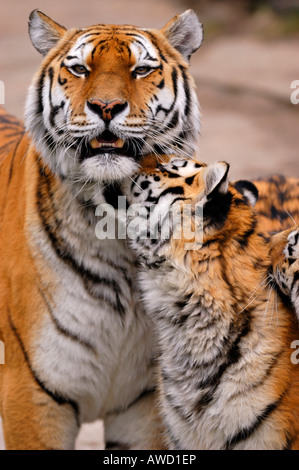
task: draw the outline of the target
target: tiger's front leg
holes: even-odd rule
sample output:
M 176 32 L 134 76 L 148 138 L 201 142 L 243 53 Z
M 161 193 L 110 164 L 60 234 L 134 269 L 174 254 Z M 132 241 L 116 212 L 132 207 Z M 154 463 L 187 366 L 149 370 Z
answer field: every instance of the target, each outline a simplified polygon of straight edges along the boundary
M 79 429 L 77 413 L 73 406 L 73 404 L 63 400 L 63 398 L 45 391 L 42 384 L 37 383 L 29 368 L 18 369 L 5 366 L 4 380 L 1 392 L 3 426 L 6 450 L 69 450 L 74 449 L 75 441 Z

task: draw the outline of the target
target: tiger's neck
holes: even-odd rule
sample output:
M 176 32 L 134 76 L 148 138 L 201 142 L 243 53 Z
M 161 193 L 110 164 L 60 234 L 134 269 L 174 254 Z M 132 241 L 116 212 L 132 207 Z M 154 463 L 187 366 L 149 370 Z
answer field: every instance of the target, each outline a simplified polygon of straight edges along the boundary
M 113 191 L 101 184 L 86 185 L 65 180 L 56 175 L 43 163 L 37 153 L 32 160 L 31 171 L 35 171 L 36 177 L 36 183 L 31 195 L 30 205 L 36 214 L 35 225 L 29 229 L 36 241 L 38 237 L 39 226 L 42 226 L 58 256 L 68 263 L 72 261 L 79 266 L 93 266 L 97 265 L 97 261 L 102 256 L 113 263 L 119 257 L 127 258 L 124 262 L 134 263 L 135 257 L 126 245 L 126 240 L 117 238 L 117 232 L 110 234 L 103 238 L 98 237 L 97 226 L 101 218 L 96 213 L 97 207 L 101 204 L 106 204 L 108 199 L 113 197 Z M 117 210 L 114 215 L 117 217 Z

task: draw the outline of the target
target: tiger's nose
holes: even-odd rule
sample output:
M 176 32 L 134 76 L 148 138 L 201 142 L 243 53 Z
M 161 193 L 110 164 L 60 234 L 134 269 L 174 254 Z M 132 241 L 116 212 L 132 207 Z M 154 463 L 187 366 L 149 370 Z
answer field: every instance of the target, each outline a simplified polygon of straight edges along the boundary
M 114 100 L 109 102 L 105 102 L 100 100 L 94 99 L 93 99 L 87 103 L 90 109 L 97 114 L 105 121 L 111 121 L 112 119 L 126 108 L 128 104 L 127 102 L 123 102 L 120 100 Z

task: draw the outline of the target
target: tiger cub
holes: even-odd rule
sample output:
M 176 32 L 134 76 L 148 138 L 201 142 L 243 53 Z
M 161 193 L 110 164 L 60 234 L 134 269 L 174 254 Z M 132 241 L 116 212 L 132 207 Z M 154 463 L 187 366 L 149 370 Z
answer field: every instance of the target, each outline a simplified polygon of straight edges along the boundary
M 299 226 L 297 225 L 287 230 L 274 235 L 271 240 L 271 257 L 273 265 L 273 274 L 281 292 L 289 298 L 295 309 L 299 321 Z
M 299 337 L 298 324 L 291 308 L 284 304 L 271 279 L 271 262 L 267 238 L 258 231 L 257 217 L 253 207 L 257 198 L 257 190 L 252 183 L 231 184 L 227 180 L 229 165 L 223 161 L 208 165 L 200 162 L 165 156 L 164 163 L 156 163 L 154 158 L 145 158 L 142 170 L 132 183 L 125 184 L 124 191 L 130 204 L 140 204 L 154 219 L 154 223 L 142 215 L 131 214 L 128 227 L 135 221 L 136 234 L 131 235 L 131 245 L 139 256 L 141 267 L 139 279 L 147 311 L 153 323 L 159 346 L 159 392 L 161 413 L 165 428 L 165 438 L 170 449 L 299 449 L 299 391 L 298 368 L 291 360 L 291 342 Z M 185 212 L 191 214 L 191 225 L 182 216 L 180 222 L 173 215 L 173 222 L 167 231 L 167 222 L 170 210 L 183 216 Z M 197 239 L 196 226 L 201 227 L 202 239 Z M 154 233 L 150 229 L 151 225 L 158 230 Z

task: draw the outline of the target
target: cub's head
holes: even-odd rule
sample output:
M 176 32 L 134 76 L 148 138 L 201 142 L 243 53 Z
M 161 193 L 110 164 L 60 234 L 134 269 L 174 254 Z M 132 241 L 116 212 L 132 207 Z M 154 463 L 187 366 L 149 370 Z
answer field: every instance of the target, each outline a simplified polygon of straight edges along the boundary
M 66 29 L 36 9 L 30 16 L 29 32 L 32 43 L 44 57 L 41 68 L 36 75 L 30 88 L 26 106 L 26 128 L 32 135 L 36 146 L 51 169 L 64 178 L 86 181 L 116 181 L 134 173 L 138 167 L 138 161 L 141 155 L 153 152 L 157 154 L 174 152 L 183 154 L 193 152 L 200 126 L 198 105 L 193 81 L 188 72 L 188 61 L 192 53 L 200 46 L 203 36 L 202 27 L 193 11 L 189 10 L 173 19 L 161 30 L 139 28 L 132 26 L 120 26 L 100 24 L 81 29 Z
M 233 184 L 228 182 L 229 165 L 225 162 L 217 162 L 208 165 L 192 159 L 164 155 L 158 163 L 155 157 L 148 155 L 142 159 L 142 168 L 133 181 L 124 181 L 122 188 L 129 204 L 128 217 L 128 235 L 131 240 L 131 244 L 136 250 L 147 265 L 154 265 L 165 256 L 178 259 L 183 258 L 187 250 L 200 250 L 203 245 L 209 246 L 210 240 L 246 246 L 249 237 L 256 232 L 256 218 L 252 206 L 257 202 L 258 192 L 255 186 L 249 181 L 239 181 Z

